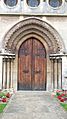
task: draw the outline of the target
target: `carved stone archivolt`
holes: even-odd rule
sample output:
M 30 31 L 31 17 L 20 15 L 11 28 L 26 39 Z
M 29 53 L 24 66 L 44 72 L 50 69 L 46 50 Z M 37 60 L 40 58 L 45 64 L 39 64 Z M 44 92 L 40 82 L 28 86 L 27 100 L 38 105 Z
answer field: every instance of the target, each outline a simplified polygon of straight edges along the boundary
M 7 33 L 4 37 L 4 38 L 3 42 L 4 46 L 5 49 L 13 51 L 15 53 L 19 48 L 22 43 L 23 42 L 31 37 L 34 37 L 41 41 L 44 45 L 45 43 L 45 48 L 49 47 L 48 48 L 49 52 L 52 53 L 57 53 L 63 51 L 64 51 L 64 46 L 62 38 L 60 36 L 56 30 L 50 25 L 46 22 L 41 20 L 41 19 L 34 17 L 29 17 L 31 18 L 27 18 L 19 22 L 12 27 Z

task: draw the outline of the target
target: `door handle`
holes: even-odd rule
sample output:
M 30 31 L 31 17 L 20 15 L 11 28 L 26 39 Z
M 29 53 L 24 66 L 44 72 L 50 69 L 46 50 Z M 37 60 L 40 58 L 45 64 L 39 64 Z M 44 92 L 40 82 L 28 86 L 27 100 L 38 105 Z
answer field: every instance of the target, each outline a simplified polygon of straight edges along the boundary
M 35 73 L 37 74 L 41 73 L 41 70 L 36 70 Z
M 23 70 L 24 73 L 29 73 L 29 70 Z

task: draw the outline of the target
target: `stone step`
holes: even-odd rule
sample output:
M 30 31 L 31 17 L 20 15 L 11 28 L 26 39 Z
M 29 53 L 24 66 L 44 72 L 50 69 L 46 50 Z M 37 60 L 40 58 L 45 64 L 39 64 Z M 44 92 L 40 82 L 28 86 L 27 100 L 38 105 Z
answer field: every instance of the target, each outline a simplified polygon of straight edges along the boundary
M 59 104 L 56 99 L 52 99 L 51 96 L 52 95 L 48 92 L 42 91 L 17 91 L 11 99 L 6 108 L 3 114 L 3 115 L 2 119 L 8 119 L 6 118 L 11 119 L 67 119 L 67 115 L 59 105 Z

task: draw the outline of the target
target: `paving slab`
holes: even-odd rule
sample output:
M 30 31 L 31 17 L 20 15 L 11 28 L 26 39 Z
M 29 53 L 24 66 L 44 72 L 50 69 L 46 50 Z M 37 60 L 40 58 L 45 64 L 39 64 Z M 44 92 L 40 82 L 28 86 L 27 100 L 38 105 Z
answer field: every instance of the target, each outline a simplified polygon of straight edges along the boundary
M 3 114 L 1 115 L 0 119 L 67 119 L 67 112 L 60 106 L 58 101 L 54 98 L 52 98 L 50 93 L 49 92 L 41 91 L 17 91 L 12 97 L 10 101 L 6 107 Z

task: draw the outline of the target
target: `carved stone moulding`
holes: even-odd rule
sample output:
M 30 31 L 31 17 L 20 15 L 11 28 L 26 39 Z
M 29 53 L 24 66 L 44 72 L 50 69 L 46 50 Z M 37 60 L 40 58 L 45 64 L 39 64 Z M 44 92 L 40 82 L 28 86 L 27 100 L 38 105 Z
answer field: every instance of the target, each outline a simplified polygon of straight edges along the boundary
M 65 48 L 64 45 L 63 41 L 60 35 L 59 34 L 51 25 L 44 21 L 38 18 L 34 17 L 30 17 L 28 18 L 27 18 L 19 22 L 12 27 L 5 35 L 3 41 L 3 46 L 6 50 L 10 50 L 9 49 L 13 52 L 15 53 L 19 48 L 22 43 L 23 42 L 31 37 L 34 37 L 41 41 L 44 45 L 45 44 L 46 49 L 48 46 L 49 53 L 57 53 L 63 51 L 64 51 Z

